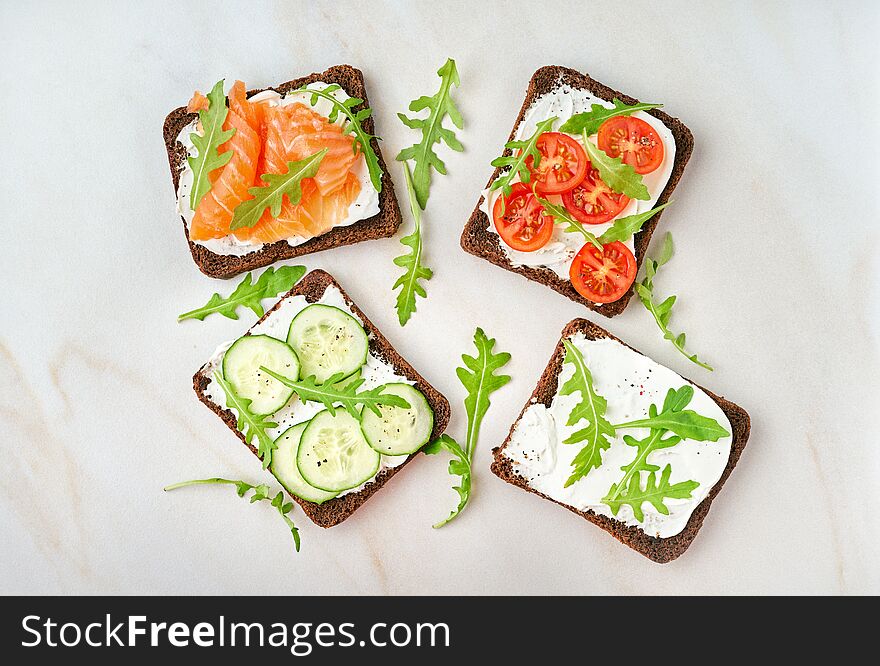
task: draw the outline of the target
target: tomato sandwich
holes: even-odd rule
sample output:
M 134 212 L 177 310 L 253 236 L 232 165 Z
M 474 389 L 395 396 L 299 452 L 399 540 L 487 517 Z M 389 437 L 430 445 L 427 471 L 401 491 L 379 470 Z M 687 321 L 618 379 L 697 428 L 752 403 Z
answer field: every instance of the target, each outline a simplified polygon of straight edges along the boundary
M 610 318 L 622 312 L 631 297 L 636 273 L 644 258 L 652 234 L 693 150 L 693 136 L 679 120 L 659 110 L 659 104 L 641 103 L 574 70 L 552 65 L 537 70 L 531 79 L 524 102 L 502 156 L 491 162 L 496 168 L 461 236 L 463 250 L 542 284 Z

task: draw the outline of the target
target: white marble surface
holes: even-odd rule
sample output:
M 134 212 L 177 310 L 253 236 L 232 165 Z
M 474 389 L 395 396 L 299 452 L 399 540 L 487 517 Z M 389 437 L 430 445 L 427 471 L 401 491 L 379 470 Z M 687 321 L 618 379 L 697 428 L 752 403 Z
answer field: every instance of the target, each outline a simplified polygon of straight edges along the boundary
M 872 2 L 637 3 L 618 21 L 619 3 L 560 2 L 535 12 L 534 3 L 398 2 L 363 11 L 364 3 L 283 2 L 213 3 L 3 3 L 0 7 L 0 58 L 3 171 L 0 206 L 7 244 L 0 260 L 0 593 L 880 593 L 880 439 L 877 435 L 880 316 L 878 266 L 878 9 Z M 452 372 L 479 324 L 513 355 L 511 383 L 494 397 L 476 457 L 476 490 L 466 514 L 444 530 L 429 527 L 455 502 L 443 460 L 421 457 L 343 525 L 325 532 L 296 512 L 304 543 L 299 555 L 270 507 L 248 506 L 227 487 L 161 492 L 167 482 L 218 474 L 263 479 L 257 461 L 193 395 L 189 377 L 219 342 L 238 335 L 254 318 L 176 324 L 175 315 L 232 286 L 201 276 L 190 259 L 175 210 L 160 129 L 165 113 L 222 76 L 260 87 L 346 61 L 364 70 L 387 160 L 414 138 L 395 118 L 411 99 L 435 88 L 434 71 L 448 55 L 456 57 L 463 82 L 457 94 L 466 122 L 464 155 L 446 153 L 449 177 L 436 178 L 426 218 L 427 259 L 437 272 L 414 320 L 401 331 L 392 310 L 397 240 L 384 240 L 305 257 L 305 265 L 331 270 L 393 342 L 456 406 L 451 433 L 463 431 L 462 389 Z M 547 62 L 569 65 L 682 117 L 696 136 L 696 151 L 661 226 L 674 232 L 680 252 L 658 278 L 658 290 L 680 295 L 673 322 L 717 371 L 694 368 L 661 339 L 646 312 L 637 303 L 613 321 L 588 313 L 567 299 L 461 252 L 457 240 L 521 102 L 529 74 Z M 651 563 L 576 516 L 502 483 L 489 473 L 490 448 L 502 440 L 540 373 L 565 321 L 585 314 L 650 355 L 748 408 L 754 425 L 749 446 L 689 553 L 665 568 Z

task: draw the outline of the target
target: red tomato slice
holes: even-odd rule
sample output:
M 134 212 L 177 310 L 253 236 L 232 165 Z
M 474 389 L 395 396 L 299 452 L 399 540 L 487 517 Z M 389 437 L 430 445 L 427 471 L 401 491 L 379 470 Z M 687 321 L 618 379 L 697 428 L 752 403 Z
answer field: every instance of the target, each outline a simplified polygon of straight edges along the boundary
M 538 193 L 557 194 L 571 189 L 583 180 L 589 162 L 584 149 L 575 139 L 565 134 L 556 132 L 545 132 L 538 138 L 536 146 L 541 156 L 537 168 L 533 167 L 534 159 L 530 156 L 526 158 L 526 164 L 531 174 L 531 181 Z
M 513 249 L 524 252 L 532 252 L 546 245 L 552 236 L 554 225 L 553 217 L 546 214 L 528 185 L 524 183 L 517 183 L 512 186 L 511 194 L 507 197 L 500 196 L 496 199 L 493 209 L 494 224 L 503 241 Z
M 574 258 L 570 270 L 570 278 L 574 287 L 582 296 L 596 303 L 609 303 L 617 300 L 627 291 L 634 281 L 637 270 L 635 258 L 627 246 L 620 242 L 617 241 L 604 245 L 601 252 L 591 242 L 584 245 Z
M 587 224 L 601 224 L 609 221 L 621 212 L 628 204 L 630 200 L 627 196 L 613 191 L 600 177 L 596 169 L 589 168 L 585 178 L 575 187 L 562 195 L 563 203 L 568 211 L 578 220 Z
M 599 128 L 597 140 L 599 148 L 611 157 L 622 158 L 623 162 L 633 166 L 637 174 L 647 174 L 657 169 L 663 161 L 664 151 L 663 143 L 653 128 L 646 122 L 638 118 L 623 116 L 616 116 L 605 121 Z

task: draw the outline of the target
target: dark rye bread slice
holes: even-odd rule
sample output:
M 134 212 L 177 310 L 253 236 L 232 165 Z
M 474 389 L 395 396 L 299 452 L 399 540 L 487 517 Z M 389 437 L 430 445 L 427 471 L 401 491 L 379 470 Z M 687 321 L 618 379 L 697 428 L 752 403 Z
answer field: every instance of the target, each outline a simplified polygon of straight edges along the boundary
M 633 286 L 619 299 L 609 304 L 599 305 L 581 296 L 574 288 L 569 280 L 561 278 L 547 267 L 513 266 L 502 248 L 499 236 L 489 230 L 490 219 L 479 209 L 484 200 L 481 196 L 463 231 L 461 238 L 461 247 L 469 253 L 487 260 L 494 264 L 538 282 L 579 303 L 608 317 L 616 316 L 624 310 L 633 292 Z M 557 66 L 546 66 L 537 70 L 530 80 L 524 101 L 509 138 L 512 142 L 516 131 L 532 103 L 539 97 L 565 84 L 573 88 L 584 89 L 600 98 L 610 101 L 615 97 L 629 104 L 635 104 L 638 100 L 612 89 L 573 69 Z M 676 154 L 669 180 L 655 206 L 666 203 L 677 185 L 693 150 L 693 137 L 689 129 L 679 120 L 659 110 L 654 109 L 646 112 L 657 118 L 670 129 L 676 143 Z M 634 238 L 635 254 L 638 266 L 642 263 L 652 235 L 662 215 L 662 211 L 652 217 Z M 486 185 L 487 189 L 501 173 L 501 168 L 496 168 Z M 509 155 L 511 151 L 506 149 L 504 155 Z
M 503 454 L 516 425 L 525 411 L 534 401 L 549 406 L 557 392 L 558 376 L 561 371 L 564 353 L 562 340 L 580 332 L 592 340 L 607 338 L 614 340 L 640 353 L 602 328 L 584 319 L 574 319 L 563 329 L 560 340 L 534 391 L 501 446 L 493 449 L 494 461 L 491 466 L 492 472 L 505 481 L 563 506 L 607 531 L 620 541 L 655 562 L 666 563 L 680 556 L 690 545 L 702 525 L 712 503 L 737 463 L 748 440 L 750 429 L 750 417 L 744 409 L 704 388 L 699 387 L 721 407 L 731 424 L 732 430 L 732 444 L 727 464 L 720 478 L 708 495 L 695 509 L 684 529 L 677 535 L 666 538 L 651 537 L 639 528 L 590 511 L 580 511 L 555 500 L 529 487 L 525 479 L 515 472 L 512 461 Z
M 278 261 L 357 242 L 394 236 L 402 220 L 390 176 L 377 142 L 374 138 L 370 143 L 377 155 L 382 172 L 382 191 L 379 196 L 379 214 L 344 227 L 337 227 L 300 245 L 293 247 L 283 240 L 263 246 L 259 251 L 242 256 L 221 255 L 191 241 L 185 220 L 181 219 L 193 259 L 203 273 L 214 278 L 229 278 L 243 272 L 263 267 Z M 363 103 L 355 108 L 355 112 L 369 106 L 362 71 L 348 65 L 339 65 L 322 72 L 289 81 L 270 88 L 283 95 L 304 85 L 320 81 L 339 84 L 349 96 L 363 99 Z M 197 114 L 187 113 L 186 107 L 178 107 L 165 118 L 163 132 L 175 194 L 178 188 L 179 178 L 186 164 L 186 149 L 176 140 L 182 129 L 196 119 Z M 372 135 L 375 131 L 373 116 L 363 122 L 364 130 Z M 248 97 L 268 89 L 249 90 Z
M 285 296 L 303 295 L 309 303 L 318 301 L 330 285 L 339 289 L 350 308 L 363 323 L 368 334 L 370 351 L 381 360 L 390 364 L 397 373 L 415 382 L 415 386 L 423 393 L 434 413 L 434 427 L 431 437 L 432 441 L 441 435 L 447 426 L 450 416 L 450 407 L 447 399 L 431 385 L 403 358 L 357 306 L 332 276 L 321 270 L 312 270 Z M 349 493 L 320 504 L 313 503 L 294 496 L 294 500 L 301 506 L 305 514 L 317 525 L 328 528 L 338 524 L 346 519 L 417 455 L 413 453 L 399 466 L 385 470 L 358 492 Z M 216 413 L 250 450 L 259 457 L 255 447 L 247 443 L 236 425 L 236 416 L 232 411 L 220 408 L 208 398 L 205 392 L 210 381 L 204 365 L 193 377 L 193 385 L 199 400 Z M 262 322 L 281 305 L 280 301 L 256 323 Z

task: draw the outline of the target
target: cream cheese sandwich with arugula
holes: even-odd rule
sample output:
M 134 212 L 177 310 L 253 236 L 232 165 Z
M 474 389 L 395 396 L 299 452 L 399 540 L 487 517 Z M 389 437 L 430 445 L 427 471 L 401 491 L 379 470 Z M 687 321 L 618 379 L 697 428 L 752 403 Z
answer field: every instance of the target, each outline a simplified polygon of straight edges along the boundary
M 658 110 L 661 105 L 642 103 L 611 89 L 574 70 L 560 67 L 543 67 L 532 76 L 523 106 L 502 156 L 491 162 L 496 168 L 462 235 L 461 245 L 467 251 L 541 283 L 609 317 L 620 313 L 625 308 L 651 235 L 676 186 L 692 150 L 693 140 L 689 130 L 679 121 Z
M 340 66 L 268 89 L 246 92 L 244 83 L 236 81 L 225 92 L 224 81 L 218 81 L 207 95 L 196 92 L 187 107 L 176 109 L 165 120 L 164 133 L 180 215 L 193 258 L 201 270 L 211 276 L 225 278 L 284 259 L 345 244 L 393 235 L 401 222 L 400 211 L 378 146 L 361 72 L 348 66 Z
M 443 433 L 449 418 L 449 403 L 408 364 L 363 314 L 328 273 L 316 270 L 307 275 L 240 338 L 223 344 L 194 376 L 194 387 L 200 400 L 218 414 L 255 454 L 315 523 L 327 528 L 342 522 L 426 445 Z
M 493 472 L 504 480 L 561 505 L 595 523 L 649 559 L 665 563 L 681 555 L 695 538 L 713 500 L 736 464 L 749 437 L 749 415 L 738 406 L 698 386 L 633 349 L 599 327 L 581 318 L 568 324 L 544 373 L 502 446 L 494 450 Z

